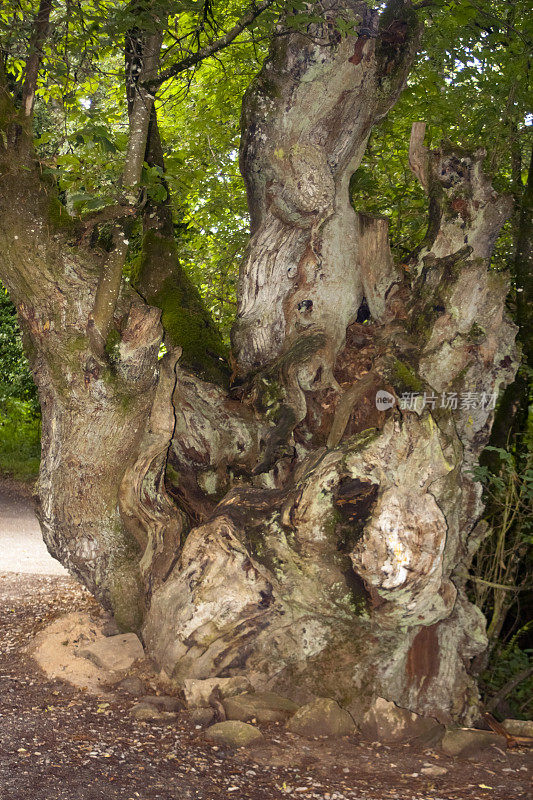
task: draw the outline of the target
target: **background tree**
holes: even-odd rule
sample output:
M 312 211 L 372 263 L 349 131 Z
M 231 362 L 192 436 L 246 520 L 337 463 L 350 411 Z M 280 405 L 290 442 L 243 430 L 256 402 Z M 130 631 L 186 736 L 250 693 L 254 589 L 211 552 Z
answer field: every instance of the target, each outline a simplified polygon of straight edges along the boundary
M 402 89 L 419 43 L 420 23 L 411 3 L 391 2 L 380 16 L 361 3 L 303 5 L 278 22 L 267 62 L 244 97 L 241 166 L 248 190 L 252 232 L 239 281 L 237 326 L 233 329 L 232 390 L 228 393 L 226 346 L 177 256 L 177 246 L 190 255 L 194 232 L 183 230 L 193 210 L 190 197 L 170 206 L 159 119 L 166 89 L 153 106 L 151 95 L 164 79 L 172 80 L 241 32 L 260 8 L 241 13 L 184 3 L 180 15 L 161 4 L 57 7 L 49 38 L 40 37 L 50 9 L 44 2 L 36 25 L 11 26 L 2 93 L 2 193 L 4 244 L 0 274 L 17 304 L 43 409 L 43 468 L 39 480 L 42 520 L 47 546 L 128 626 L 139 626 L 157 662 L 176 677 L 250 671 L 258 681 L 287 691 L 332 693 L 348 705 L 379 694 L 420 712 L 468 720 L 476 712 L 469 662 L 486 644 L 481 617 L 466 598 L 467 569 L 483 531 L 479 490 L 469 472 L 487 441 L 493 414 L 488 399 L 514 375 L 513 327 L 502 312 L 507 288 L 503 277 L 488 271 L 488 259 L 502 222 L 512 211 L 507 197 L 498 197 L 480 170 L 482 154 L 444 148 L 430 154 L 415 135 L 410 156 L 430 200 L 430 225 L 425 239 L 410 256 L 404 243 L 403 268 L 388 252 L 386 222 L 352 210 L 349 182 L 360 164 L 372 126 L 392 107 Z M 90 116 L 87 132 L 50 166 L 38 161 L 32 148 L 28 98 L 36 93 L 32 56 L 42 53 L 42 118 L 63 115 L 67 127 Z M 123 31 L 127 45 L 130 134 L 122 143 L 99 126 L 96 75 L 112 78 L 106 97 L 116 97 L 116 34 Z M 385 388 L 397 398 L 416 390 L 432 398 L 423 410 L 375 407 L 376 390 Z M 97 162 L 109 195 L 95 197 L 90 164 Z M 468 397 L 457 409 L 438 405 L 442 393 Z M 351 181 L 353 203 L 361 210 L 361 174 Z M 117 130 L 126 117 L 126 102 L 117 99 Z M 25 73 L 20 58 L 31 38 Z

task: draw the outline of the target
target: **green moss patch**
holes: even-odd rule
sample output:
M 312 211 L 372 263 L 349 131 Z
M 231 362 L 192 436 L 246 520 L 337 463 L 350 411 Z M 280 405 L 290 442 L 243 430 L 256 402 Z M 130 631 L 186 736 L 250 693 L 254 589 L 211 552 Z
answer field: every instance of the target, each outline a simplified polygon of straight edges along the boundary
M 143 238 L 141 258 L 135 284 L 147 287 L 146 301 L 162 310 L 161 320 L 165 331 L 165 343 L 182 348 L 182 363 L 209 379 L 218 382 L 227 382 L 229 375 L 229 369 L 227 361 L 228 352 L 221 335 L 204 306 L 198 290 L 178 262 L 175 242 L 159 235 L 154 231 L 148 231 Z M 164 269 L 167 275 L 158 287 L 150 287 L 150 273 L 161 274 Z

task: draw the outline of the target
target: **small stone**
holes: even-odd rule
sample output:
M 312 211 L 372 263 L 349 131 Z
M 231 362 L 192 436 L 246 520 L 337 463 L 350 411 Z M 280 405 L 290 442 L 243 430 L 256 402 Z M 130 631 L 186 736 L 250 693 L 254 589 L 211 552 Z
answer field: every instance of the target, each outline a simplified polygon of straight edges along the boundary
M 329 698 L 319 698 L 299 708 L 286 727 L 292 732 L 310 738 L 321 736 L 341 736 L 354 733 L 356 729 L 355 723 L 349 713 L 343 709 L 333 700 Z
M 97 640 L 93 643 L 78 651 L 78 655 L 95 663 L 99 668 L 111 671 L 122 671 L 130 668 L 134 662 L 144 658 L 144 651 L 141 642 L 134 633 L 126 633 Z
M 245 692 L 252 691 L 252 686 L 246 677 L 233 677 L 231 678 L 217 678 L 201 679 L 189 678 L 184 680 L 183 687 L 186 702 L 188 706 L 194 708 L 210 706 L 213 692 L 219 693 L 221 699 Z
M 427 746 L 435 744 L 443 737 L 445 728 L 432 717 L 425 717 L 398 706 L 394 702 L 378 697 L 374 701 L 362 720 L 360 727 L 362 735 L 371 741 L 392 742 L 396 743 L 416 740 Z
M 130 713 L 136 720 L 157 723 L 170 723 L 176 721 L 179 715 L 176 713 L 161 710 L 148 703 L 137 703 L 130 709 Z
M 119 635 L 121 632 L 117 624 L 114 619 L 111 619 L 102 626 L 101 631 L 104 636 L 107 637 Z
M 464 728 L 448 729 L 442 739 L 441 746 L 444 752 L 450 756 L 457 756 L 467 758 L 474 758 L 481 752 L 494 745 L 504 749 L 506 748 L 506 738 L 491 731 Z
M 429 777 L 441 777 L 447 774 L 448 770 L 445 768 L 437 765 L 426 766 L 421 768 L 421 773 Z
M 246 722 L 254 719 L 260 723 L 286 722 L 299 708 L 298 704 L 285 697 L 272 692 L 260 692 L 239 694 L 222 701 L 228 720 L 238 720 Z
M 508 733 L 515 736 L 520 736 L 533 737 L 533 720 L 526 720 L 506 719 L 502 724 Z
M 135 697 L 138 697 L 144 694 L 145 690 L 145 686 L 142 680 L 136 676 L 127 676 L 118 683 L 115 688 L 121 693 Z
M 191 720 L 194 724 L 203 728 L 208 726 L 214 723 L 217 714 L 213 708 L 197 708 L 189 710 L 189 715 Z
M 183 709 L 183 703 L 178 698 L 170 696 L 160 695 L 148 695 L 140 697 L 140 703 L 151 705 L 160 710 L 174 713 Z
M 244 722 L 231 720 L 218 723 L 208 728 L 205 733 L 206 738 L 220 745 L 231 747 L 243 747 L 259 741 L 263 739 L 261 732 L 252 725 Z

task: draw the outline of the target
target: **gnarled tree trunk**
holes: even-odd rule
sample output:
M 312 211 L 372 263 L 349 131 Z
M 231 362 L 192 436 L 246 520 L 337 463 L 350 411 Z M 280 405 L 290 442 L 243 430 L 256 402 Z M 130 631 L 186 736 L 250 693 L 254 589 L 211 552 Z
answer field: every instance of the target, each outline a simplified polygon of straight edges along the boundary
M 476 691 L 468 670 L 470 660 L 485 647 L 484 619 L 467 600 L 464 588 L 470 559 L 482 534 L 480 491 L 468 473 L 486 442 L 492 418 L 490 397 L 514 374 L 514 326 L 504 317 L 505 277 L 489 271 L 488 259 L 496 236 L 510 210 L 509 199 L 498 197 L 481 172 L 482 153 L 426 152 L 415 129 L 410 156 L 429 194 L 431 220 L 426 240 L 405 271 L 395 266 L 388 248 L 386 221 L 355 213 L 350 203 L 348 183 L 362 156 L 370 129 L 394 102 L 404 82 L 417 41 L 417 25 L 399 2 L 378 22 L 360 7 L 348 9 L 364 16 L 364 30 L 372 34 L 335 41 L 327 20 L 304 36 L 296 33 L 275 41 L 270 57 L 244 99 L 241 165 L 247 185 L 253 232 L 240 279 L 239 311 L 233 335 L 240 400 L 270 422 L 252 480 L 222 481 L 212 483 L 217 504 L 189 536 L 173 573 L 153 597 L 144 630 L 146 642 L 160 664 L 177 679 L 247 672 L 260 685 L 299 695 L 328 694 L 359 712 L 377 695 L 443 720 L 472 718 L 476 711 Z M 413 391 L 428 396 L 425 409 L 400 409 L 398 399 Z M 378 390 L 388 391 L 394 403 L 387 411 L 375 407 Z M 173 438 L 178 470 L 180 451 L 190 451 L 193 443 Z M 221 467 L 204 449 L 204 475 Z M 442 395 L 459 397 L 458 408 L 440 408 Z M 372 314 L 368 325 L 356 322 L 363 302 Z M 473 392 L 485 408 L 472 408 Z
M 413 131 L 410 161 L 429 195 L 430 223 L 425 241 L 407 265 L 395 266 L 388 246 L 386 222 L 353 210 L 348 184 L 363 155 L 369 133 L 397 99 L 414 58 L 420 31 L 411 3 L 393 0 L 380 17 L 362 2 L 312 3 L 322 22 L 276 37 L 265 65 L 243 100 L 241 165 L 248 190 L 252 235 L 240 277 L 238 316 L 233 333 L 233 389 L 212 381 L 217 369 L 195 374 L 196 356 L 177 351 L 176 316 L 214 334 L 195 297 L 180 290 L 181 274 L 163 208 L 160 225 L 149 223 L 138 291 L 122 284 L 103 352 L 94 353 L 88 324 L 104 262 L 110 262 L 68 218 L 41 177 L 28 144 L 28 131 L 4 91 L 0 105 L 5 138 L 0 140 L 0 272 L 18 307 L 43 405 L 43 462 L 39 485 L 43 528 L 48 546 L 128 627 L 141 625 L 146 647 L 159 665 L 174 679 L 246 673 L 258 687 L 276 688 L 298 697 L 326 694 L 359 713 L 378 695 L 440 720 L 468 720 L 475 713 L 477 695 L 468 664 L 486 645 L 483 617 L 464 594 L 469 564 L 482 533 L 480 492 L 469 472 L 487 441 L 493 416 L 491 396 L 515 374 L 514 327 L 505 316 L 506 279 L 488 268 L 491 249 L 511 204 L 493 191 L 481 168 L 482 156 L 445 149 L 427 153 L 420 126 Z M 145 158 L 158 151 L 154 113 Z M 354 34 L 339 35 L 338 18 L 354 26 Z M 163 336 L 171 351 L 160 362 L 157 355 Z M 357 320 L 362 307 L 371 313 L 366 325 Z M 409 408 L 415 392 L 427 401 Z

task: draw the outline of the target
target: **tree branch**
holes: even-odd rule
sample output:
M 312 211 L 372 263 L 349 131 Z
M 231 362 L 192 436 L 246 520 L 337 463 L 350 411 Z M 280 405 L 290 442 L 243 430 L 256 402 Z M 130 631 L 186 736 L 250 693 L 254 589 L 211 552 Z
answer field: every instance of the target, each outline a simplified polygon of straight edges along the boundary
M 225 48 L 235 40 L 245 29 L 251 25 L 260 14 L 274 4 L 275 0 L 264 0 L 257 4 L 253 3 L 244 15 L 227 33 L 163 71 L 158 78 L 144 81 L 145 87 L 153 90 L 161 85 L 166 81 L 180 73 L 187 70 Z
M 32 114 L 35 96 L 38 74 L 42 59 L 42 48 L 47 36 L 49 25 L 49 19 L 52 7 L 52 0 L 41 0 L 33 31 L 30 40 L 29 55 L 26 64 L 26 70 L 22 93 L 22 104 L 24 115 L 28 117 Z
M 494 695 L 486 706 L 486 711 L 489 713 L 496 708 L 501 701 L 506 697 L 519 685 L 533 675 L 533 666 L 529 666 L 516 675 L 510 680 Z
M 150 119 L 155 96 L 144 87 L 149 83 L 158 70 L 163 34 L 159 31 L 146 37 L 143 48 L 142 68 L 129 122 L 129 137 L 128 148 L 122 178 L 122 184 L 126 190 L 139 184 L 145 155 Z
M 144 39 L 142 50 L 142 65 L 135 93 L 129 124 L 129 142 L 122 177 L 127 202 L 135 204 L 137 199 L 134 193 L 140 182 L 145 155 L 150 121 L 155 96 L 143 86 L 143 81 L 151 79 L 158 69 L 163 33 L 159 30 Z M 117 224 L 114 231 L 115 247 L 104 265 L 97 288 L 93 308 L 88 325 L 88 333 L 93 350 L 98 357 L 105 357 L 105 342 L 113 321 L 113 317 L 121 285 L 122 273 L 126 258 L 128 246 L 124 225 Z
M 506 585 L 497 583 L 480 578 L 476 576 L 471 575 L 470 580 L 488 587 L 499 590 L 511 591 L 516 592 L 525 591 L 528 587 L 519 587 L 510 585 Z
M 414 122 L 412 126 L 409 145 L 409 165 L 411 170 L 418 180 L 426 193 L 428 192 L 428 150 L 423 144 L 426 128 L 426 122 Z

